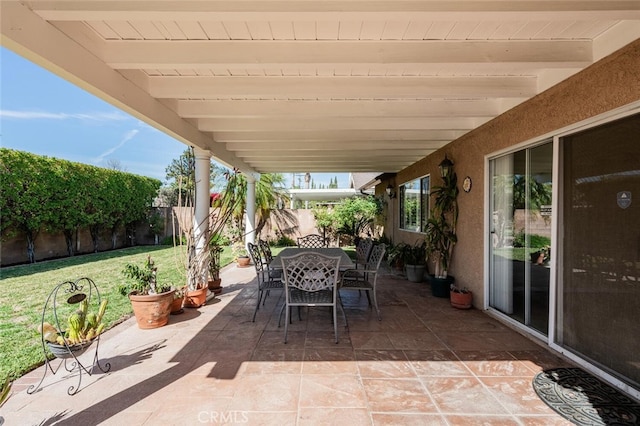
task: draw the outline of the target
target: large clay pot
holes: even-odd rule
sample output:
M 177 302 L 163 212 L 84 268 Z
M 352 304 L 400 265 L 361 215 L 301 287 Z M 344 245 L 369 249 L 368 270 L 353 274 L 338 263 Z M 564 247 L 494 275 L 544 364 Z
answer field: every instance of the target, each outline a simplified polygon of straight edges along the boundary
M 192 290 L 187 290 L 184 302 L 184 307 L 191 308 L 198 308 L 206 303 L 206 299 L 208 288 L 207 286 L 202 286 L 204 287 L 198 289 Z
M 174 299 L 175 290 L 171 290 L 163 293 L 148 295 L 140 295 L 135 292 L 130 293 L 129 296 L 139 329 L 151 329 L 160 327 L 167 324 L 171 310 L 171 305 Z

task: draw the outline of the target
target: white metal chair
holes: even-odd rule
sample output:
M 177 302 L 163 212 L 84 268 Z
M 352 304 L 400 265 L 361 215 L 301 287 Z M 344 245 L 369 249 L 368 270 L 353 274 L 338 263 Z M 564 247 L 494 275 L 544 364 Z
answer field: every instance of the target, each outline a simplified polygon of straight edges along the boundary
M 323 248 L 328 246 L 326 239 L 322 235 L 316 234 L 310 234 L 302 237 L 297 238 L 297 246 L 300 248 Z
M 268 294 L 271 289 L 283 289 L 284 286 L 280 276 L 275 277 L 270 272 L 268 266 L 262 260 L 258 245 L 249 242 L 247 245 L 248 250 L 256 271 L 258 286 L 258 298 L 252 320 L 254 322 L 261 302 L 264 303 Z
M 282 261 L 285 291 L 285 333 L 284 342 L 287 343 L 288 329 L 291 307 L 295 306 L 299 307 L 303 306 L 310 307 L 324 306 L 332 307 L 333 320 L 335 337 L 335 342 L 338 343 L 337 309 L 339 301 L 337 291 L 337 287 L 339 279 L 339 271 L 340 257 L 327 256 L 312 252 L 303 252 L 295 255 L 282 257 Z
M 377 314 L 378 320 L 381 320 L 381 316 L 377 301 L 376 291 L 377 279 L 380 265 L 387 247 L 383 244 L 377 244 L 372 250 L 367 263 L 364 269 L 350 269 L 345 271 L 342 275 L 340 286 L 340 290 L 357 290 L 366 291 L 367 296 L 370 306 L 371 302 L 370 292 L 373 297 L 373 304 Z

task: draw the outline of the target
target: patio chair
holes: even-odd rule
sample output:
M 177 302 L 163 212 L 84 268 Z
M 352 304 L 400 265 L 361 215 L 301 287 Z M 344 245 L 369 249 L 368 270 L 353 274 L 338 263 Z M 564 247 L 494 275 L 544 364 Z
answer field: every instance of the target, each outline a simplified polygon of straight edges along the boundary
M 361 239 L 356 247 L 356 261 L 355 259 L 356 269 L 359 265 L 362 266 L 366 266 L 368 260 L 373 248 L 373 240 L 370 238 L 364 238 L 366 239 Z
M 269 268 L 269 274 L 272 278 L 277 279 L 281 279 L 282 275 L 282 271 L 279 269 L 274 269 L 273 267 L 269 266 L 273 260 L 273 255 L 268 242 L 259 238 L 258 244 L 260 251 L 262 255 L 262 260 L 265 265 Z
M 333 257 L 311 252 L 303 252 L 295 255 L 282 257 L 283 272 L 285 287 L 285 332 L 284 343 L 287 343 L 288 329 L 291 307 L 296 306 L 300 307 L 304 306 L 309 307 L 326 306 L 332 308 L 335 342 L 338 343 L 337 309 L 339 301 L 337 291 L 339 276 L 340 257 Z
M 269 271 L 268 265 L 263 263 L 258 245 L 251 243 L 247 243 L 248 250 L 256 271 L 258 286 L 258 298 L 252 319 L 253 323 L 262 300 L 263 305 L 271 289 L 282 289 L 284 286 L 280 277 L 275 278 Z
M 370 307 L 371 305 L 371 293 L 373 297 L 373 304 L 379 321 L 381 320 L 381 316 L 377 301 L 376 292 L 377 279 L 380 265 L 387 247 L 383 244 L 378 244 L 372 248 L 371 254 L 364 269 L 351 269 L 347 270 L 342 274 L 340 290 L 357 290 L 366 291 Z
M 326 239 L 322 236 L 318 234 L 310 234 L 302 237 L 297 238 L 297 246 L 301 248 L 323 248 L 328 246 Z

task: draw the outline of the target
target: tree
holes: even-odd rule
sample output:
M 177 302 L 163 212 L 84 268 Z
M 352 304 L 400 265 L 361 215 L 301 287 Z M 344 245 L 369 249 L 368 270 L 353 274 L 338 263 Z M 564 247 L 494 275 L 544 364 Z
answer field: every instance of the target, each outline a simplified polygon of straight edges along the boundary
M 257 218 L 256 233 L 259 234 L 268 221 L 272 212 L 277 210 L 278 203 L 285 203 L 290 200 L 285 188 L 285 178 L 283 174 L 274 173 L 260 174 L 260 179 L 256 181 L 255 191 L 256 209 Z M 239 175 L 238 196 L 242 198 L 233 216 L 237 234 L 236 238 L 241 237 L 244 221 L 244 213 L 246 210 L 246 194 L 247 182 L 245 175 Z
M 195 189 L 195 155 L 192 148 L 187 148 L 177 159 L 173 159 L 170 164 L 165 170 L 167 182 L 173 193 L 172 197 L 168 201 L 171 206 L 178 205 L 179 200 L 187 200 L 191 199 L 191 195 Z
M 319 208 L 313 208 L 313 213 L 316 223 L 316 227 L 322 230 L 322 234 L 325 239 L 327 238 L 327 234 L 335 234 L 334 221 L 334 216 L 329 209 L 325 207 Z
M 195 190 L 195 156 L 193 148 L 187 148 L 177 159 L 173 159 L 170 164 L 165 170 L 168 189 L 164 187 L 161 192 L 165 203 L 171 206 L 178 206 L 178 200 L 186 200 L 191 198 Z M 227 180 L 224 175 L 229 170 L 212 161 L 210 163 L 210 187 L 220 193 L 227 185 Z
M 332 210 L 322 208 L 314 210 L 314 214 L 317 226 L 330 232 L 347 235 L 351 237 L 354 243 L 362 234 L 373 234 L 375 225 L 376 218 L 383 212 L 383 202 L 379 199 L 373 196 L 364 196 L 344 199 Z
M 126 167 L 127 166 L 122 165 L 121 161 L 119 159 L 111 158 L 107 160 L 105 166 L 108 169 L 119 171 L 126 172 L 128 171 Z
M 0 213 L 2 217 L 1 226 L 3 236 L 9 236 L 17 231 L 21 231 L 25 234 L 27 241 L 27 255 L 30 263 L 35 263 L 35 241 L 40 231 L 50 222 L 53 212 L 50 206 L 49 199 L 53 195 L 49 184 L 53 179 L 49 165 L 52 160 L 45 157 L 37 156 L 24 152 L 0 148 L 0 187 L 2 191 L 2 197 L 0 197 Z
M 47 227 L 51 230 L 58 230 L 62 232 L 64 236 L 67 248 L 67 252 L 69 256 L 74 256 L 75 252 L 74 238 L 74 234 L 77 234 L 78 229 L 88 225 L 87 217 L 84 213 L 83 206 L 89 196 L 88 193 L 91 189 L 88 185 L 86 173 L 81 173 L 80 169 L 74 170 L 73 163 L 62 161 L 58 161 L 55 165 L 51 183 L 53 188 L 52 195 L 51 206 L 58 214 L 51 216 L 51 221 Z

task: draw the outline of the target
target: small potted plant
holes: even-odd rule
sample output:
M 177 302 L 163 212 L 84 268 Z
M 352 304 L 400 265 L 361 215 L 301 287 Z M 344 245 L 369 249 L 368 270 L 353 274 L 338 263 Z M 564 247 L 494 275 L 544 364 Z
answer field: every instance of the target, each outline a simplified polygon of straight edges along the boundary
M 408 256 L 407 252 L 411 249 L 410 245 L 403 242 L 397 244 L 391 245 L 387 253 L 387 260 L 390 267 L 397 271 L 402 272 L 404 271 L 404 259 Z
M 215 294 L 219 294 L 222 290 L 220 274 L 221 265 L 221 261 L 220 257 L 223 250 L 221 243 L 221 238 L 220 234 L 215 236 L 211 236 L 208 244 L 209 254 L 208 272 L 209 274 L 208 289 Z
M 250 260 L 246 247 L 242 241 L 238 241 L 233 244 L 232 249 L 233 254 L 236 260 L 238 267 L 245 267 L 249 266 Z
M 184 311 L 183 306 L 186 293 L 186 289 L 187 288 L 184 287 L 175 289 L 174 296 L 170 309 L 170 314 L 175 315 L 182 314 Z
M 157 269 L 154 262 L 150 256 L 147 256 L 145 263 L 141 266 L 129 263 L 124 268 L 122 272 L 124 276 L 128 279 L 126 283 L 120 285 L 119 290 L 122 295 L 128 295 L 138 324 L 139 328 L 144 329 L 158 328 L 167 324 L 171 310 L 171 305 L 174 299 L 175 289 L 171 289 L 171 285 L 164 285 L 158 284 L 156 279 Z
M 450 301 L 452 306 L 459 309 L 470 309 L 472 306 L 472 292 L 465 287 L 458 287 L 452 284 L 450 290 Z

